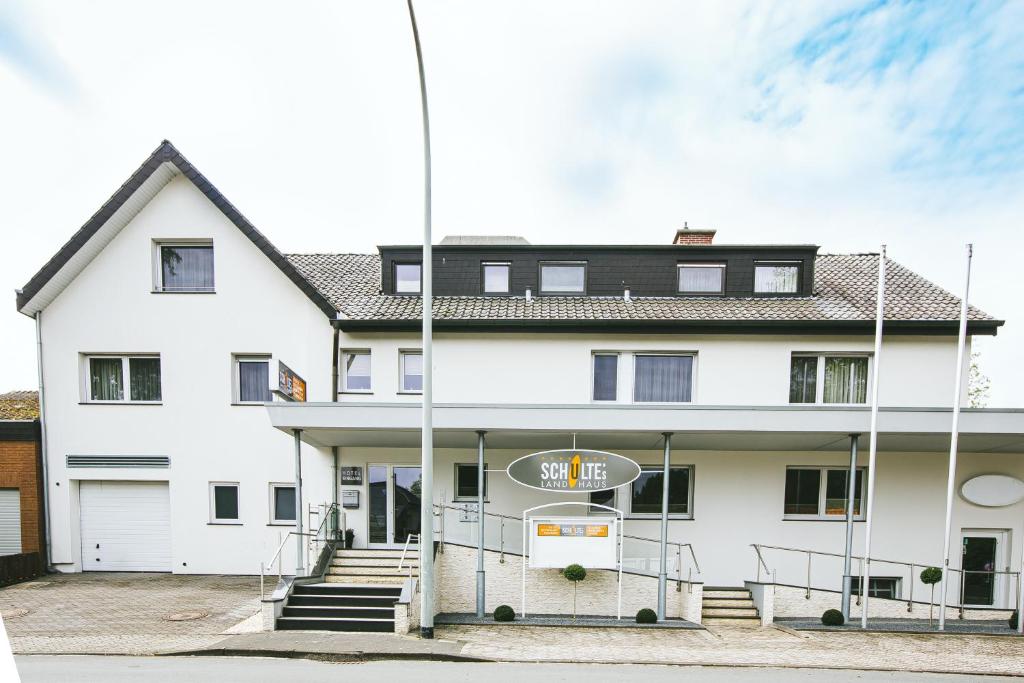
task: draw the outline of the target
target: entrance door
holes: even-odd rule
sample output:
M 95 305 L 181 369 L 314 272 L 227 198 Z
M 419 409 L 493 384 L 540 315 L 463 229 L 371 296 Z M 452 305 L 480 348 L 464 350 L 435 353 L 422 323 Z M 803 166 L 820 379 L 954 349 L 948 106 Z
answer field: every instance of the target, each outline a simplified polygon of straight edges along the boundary
M 962 604 L 968 606 L 1001 607 L 1005 606 L 1005 575 L 995 573 L 1007 569 L 1006 565 L 1008 530 L 964 530 L 962 534 L 961 551 L 962 584 L 961 589 Z
M 383 464 L 368 466 L 369 500 L 368 547 L 393 548 L 404 546 L 410 534 L 419 534 L 421 507 L 421 471 L 419 466 L 390 465 Z

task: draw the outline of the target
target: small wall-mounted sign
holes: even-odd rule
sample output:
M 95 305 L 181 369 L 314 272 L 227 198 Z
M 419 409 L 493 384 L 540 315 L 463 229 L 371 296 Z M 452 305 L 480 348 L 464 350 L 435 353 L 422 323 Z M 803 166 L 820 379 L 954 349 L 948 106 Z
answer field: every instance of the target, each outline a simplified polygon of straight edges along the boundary
M 631 459 L 609 452 L 581 449 L 560 449 L 529 454 L 510 463 L 507 469 L 508 476 L 522 485 L 542 490 L 563 493 L 589 492 L 611 489 L 630 483 L 639 477 L 641 470 L 639 465 Z
M 340 483 L 343 485 L 362 485 L 363 481 L 363 470 L 362 466 L 343 466 L 339 468 Z
M 307 386 L 305 380 L 290 369 L 287 365 L 280 361 L 276 361 L 276 388 L 273 384 L 273 378 L 271 388 L 272 392 L 280 396 L 286 400 L 300 402 L 306 402 Z
M 973 477 L 962 484 L 960 491 L 962 497 L 969 502 L 983 507 L 1002 507 L 1012 505 L 1024 499 L 1024 481 L 1008 475 L 996 474 L 987 474 Z
M 342 507 L 345 509 L 359 509 L 359 490 L 345 490 L 341 492 Z

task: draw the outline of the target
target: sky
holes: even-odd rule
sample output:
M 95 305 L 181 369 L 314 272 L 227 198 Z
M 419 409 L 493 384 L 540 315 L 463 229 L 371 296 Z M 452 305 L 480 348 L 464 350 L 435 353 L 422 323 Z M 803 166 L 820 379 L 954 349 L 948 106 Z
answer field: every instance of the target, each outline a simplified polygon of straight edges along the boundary
M 992 379 L 989 407 L 1024 407 L 1024 288 L 1019 277 L 1024 228 L 1024 2 L 767 2 L 418 0 L 417 6 L 429 91 L 432 130 L 434 234 L 517 234 L 535 243 L 668 243 L 681 225 L 717 229 L 719 243 L 815 243 L 823 253 L 877 252 L 884 242 L 891 257 L 955 293 L 963 290 L 966 242 L 975 244 L 970 302 L 1008 323 L 996 337 L 977 340 L 981 370 Z M 370 252 L 379 244 L 420 242 L 422 232 L 422 156 L 418 84 L 408 16 L 403 0 L 268 3 L 0 0 L 0 285 L 11 298 L 0 309 L 0 390 L 36 387 L 34 322 L 15 311 L 14 295 L 165 138 L 171 140 L 275 245 L 285 252 Z

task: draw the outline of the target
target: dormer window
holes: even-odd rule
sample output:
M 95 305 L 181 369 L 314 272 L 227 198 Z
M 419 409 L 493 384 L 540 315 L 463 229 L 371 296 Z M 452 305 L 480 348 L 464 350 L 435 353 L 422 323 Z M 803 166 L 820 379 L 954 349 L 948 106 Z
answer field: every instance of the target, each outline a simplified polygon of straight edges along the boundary
M 394 274 L 395 290 L 396 294 L 419 294 L 422 290 L 422 269 L 420 263 L 399 263 L 394 265 Z
M 154 290 L 158 292 L 205 293 L 214 292 L 214 253 L 212 241 L 160 242 L 155 244 Z
M 725 290 L 725 278 L 726 268 L 725 264 L 700 263 L 678 264 L 677 291 L 681 294 L 723 294 Z
M 583 294 L 586 290 L 586 262 L 547 262 L 540 264 L 540 293 L 545 294 Z
M 510 285 L 510 278 L 511 264 L 507 262 L 484 262 L 482 265 L 482 274 L 483 290 L 484 294 L 509 294 L 511 290 Z
M 796 261 L 788 262 L 755 262 L 754 293 L 759 294 L 796 294 L 799 290 L 800 273 L 801 263 Z

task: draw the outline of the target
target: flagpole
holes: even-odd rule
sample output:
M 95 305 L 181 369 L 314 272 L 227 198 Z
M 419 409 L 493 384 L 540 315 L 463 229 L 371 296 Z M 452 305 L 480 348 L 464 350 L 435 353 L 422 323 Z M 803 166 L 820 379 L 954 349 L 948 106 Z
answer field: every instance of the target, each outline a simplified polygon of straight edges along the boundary
M 421 100 L 424 160 L 424 221 L 421 272 L 422 316 L 422 402 L 420 527 L 419 550 L 419 574 L 421 598 L 420 623 L 420 636 L 431 640 L 434 636 L 433 507 L 433 453 L 432 430 L 432 261 L 431 208 L 431 158 L 428 109 L 425 75 L 420 40 L 412 0 L 406 0 L 412 28 L 417 58 Z
M 966 244 L 967 257 L 966 274 L 960 313 L 955 380 L 952 407 L 952 420 L 949 463 L 947 482 L 943 551 L 943 567 L 940 585 L 940 599 L 939 630 L 943 632 L 945 625 L 945 615 L 947 600 L 947 581 L 949 569 L 953 498 L 956 474 L 958 437 L 964 366 L 968 309 L 968 302 L 973 244 Z M 961 568 L 961 584 L 963 581 L 963 573 Z
M 878 416 L 879 403 L 878 398 L 884 311 L 886 245 L 882 244 L 879 257 L 878 280 L 876 295 L 876 317 L 874 351 L 872 368 L 871 408 L 869 447 L 868 480 L 866 510 L 866 529 L 864 559 L 860 587 L 862 598 L 861 625 L 863 629 L 867 628 L 868 605 L 869 601 L 870 562 L 877 448 Z

